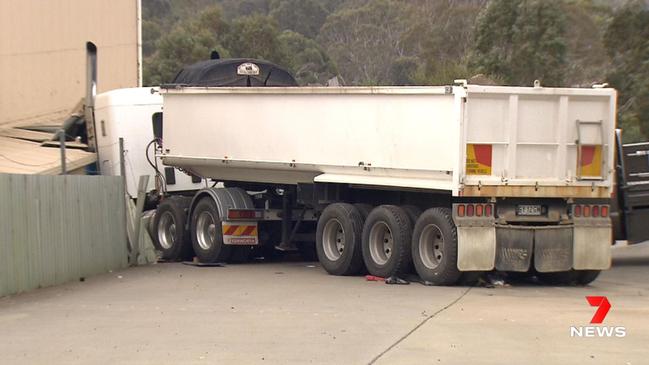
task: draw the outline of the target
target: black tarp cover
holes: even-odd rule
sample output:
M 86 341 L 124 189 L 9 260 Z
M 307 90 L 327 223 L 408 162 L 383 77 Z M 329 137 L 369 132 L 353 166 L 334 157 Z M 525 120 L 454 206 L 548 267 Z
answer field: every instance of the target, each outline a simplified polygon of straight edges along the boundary
M 261 60 L 240 58 L 238 59 L 220 59 L 204 61 L 184 67 L 176 76 L 172 83 L 173 85 L 196 86 L 247 87 L 248 86 L 257 87 L 264 86 L 275 87 L 298 86 L 297 82 L 291 74 L 283 68 L 274 64 Z M 244 63 L 253 63 L 259 67 L 259 75 L 238 75 L 237 68 Z

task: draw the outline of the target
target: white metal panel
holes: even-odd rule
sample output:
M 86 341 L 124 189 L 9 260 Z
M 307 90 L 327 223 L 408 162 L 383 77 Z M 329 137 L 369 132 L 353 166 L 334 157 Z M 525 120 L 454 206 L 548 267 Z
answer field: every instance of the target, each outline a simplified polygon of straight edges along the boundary
M 490 175 L 467 175 L 463 165 L 460 172 L 465 185 L 495 185 L 510 186 L 523 185 L 580 186 L 600 186 L 610 188 L 613 176 L 613 151 L 615 120 L 615 91 L 611 89 L 576 89 L 503 87 L 468 85 L 467 90 L 467 103 L 462 131 L 464 143 L 492 145 L 492 170 Z M 602 121 L 602 127 L 589 125 L 581 128 L 581 143 L 603 144 L 603 179 L 599 181 L 580 181 L 577 177 L 577 123 L 579 121 Z M 466 160 L 466 149 L 462 148 L 461 161 Z
M 153 139 L 152 114 L 162 111 L 162 98 L 158 92 L 157 88 L 130 88 L 126 89 L 118 89 L 97 95 L 95 113 L 99 157 L 102 175 L 120 176 L 119 137 L 124 138 L 127 191 L 131 197 L 137 196 L 138 181 L 139 176 L 146 175 L 154 176 L 155 171 L 146 160 L 145 152 L 147 144 Z M 191 176 L 175 170 L 176 184 L 166 186 L 169 191 L 195 190 L 205 187 L 205 183 L 191 183 Z M 154 189 L 155 181 L 151 177 L 148 184 L 148 190 Z M 154 159 L 154 149 L 150 148 L 150 157 Z M 163 165 L 159 164 L 160 171 L 164 169 Z
M 164 92 L 164 162 L 219 179 L 290 183 L 312 182 L 315 176 L 326 173 L 320 180 L 329 180 L 326 176 L 343 176 L 358 183 L 370 180 L 350 177 L 370 177 L 373 185 L 393 185 L 394 179 L 412 178 L 430 189 L 451 190 L 453 171 L 457 166 L 459 133 L 458 105 L 453 94 L 446 94 L 444 87 L 378 88 L 193 88 L 174 89 Z

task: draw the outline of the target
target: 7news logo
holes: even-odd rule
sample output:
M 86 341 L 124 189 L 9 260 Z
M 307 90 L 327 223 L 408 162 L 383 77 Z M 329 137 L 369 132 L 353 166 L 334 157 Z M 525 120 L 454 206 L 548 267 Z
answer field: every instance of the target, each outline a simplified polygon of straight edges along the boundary
M 621 326 L 592 326 L 570 326 L 570 333 L 571 337 L 626 337 L 626 328 Z M 611 309 L 611 305 L 606 296 L 585 296 L 588 302 L 591 306 L 598 307 L 590 322 L 592 324 L 602 324 L 610 309 Z

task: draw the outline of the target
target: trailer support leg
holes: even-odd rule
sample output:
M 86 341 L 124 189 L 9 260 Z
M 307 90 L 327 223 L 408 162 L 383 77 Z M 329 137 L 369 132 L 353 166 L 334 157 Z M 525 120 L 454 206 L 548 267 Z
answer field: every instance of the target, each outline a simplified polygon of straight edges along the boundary
M 297 250 L 297 248 L 292 241 L 292 213 L 291 196 L 291 192 L 289 188 L 286 188 L 282 197 L 282 236 L 281 243 L 275 248 L 281 251 L 293 251 Z

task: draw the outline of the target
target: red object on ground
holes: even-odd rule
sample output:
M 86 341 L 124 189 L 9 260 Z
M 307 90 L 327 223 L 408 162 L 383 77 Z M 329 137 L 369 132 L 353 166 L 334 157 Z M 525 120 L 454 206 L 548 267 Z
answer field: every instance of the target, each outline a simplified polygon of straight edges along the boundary
M 372 275 L 366 275 L 365 277 L 367 281 L 385 281 L 385 278 Z

